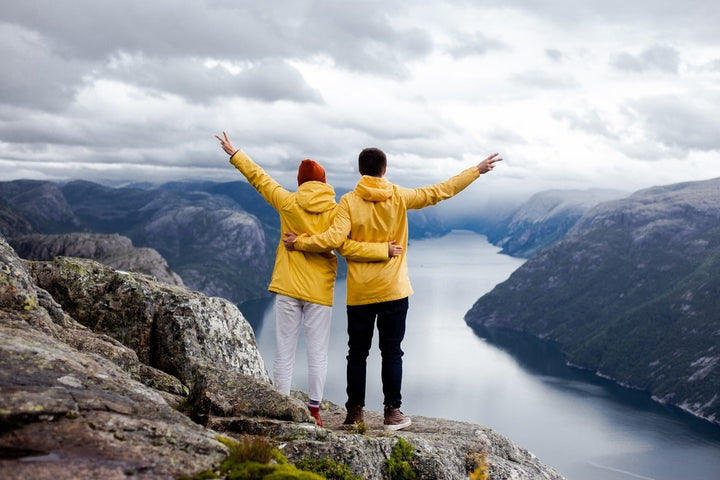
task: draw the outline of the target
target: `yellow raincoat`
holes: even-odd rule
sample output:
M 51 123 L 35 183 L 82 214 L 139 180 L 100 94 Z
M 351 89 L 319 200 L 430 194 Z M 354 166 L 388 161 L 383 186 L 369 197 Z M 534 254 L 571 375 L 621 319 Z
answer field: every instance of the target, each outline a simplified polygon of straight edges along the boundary
M 326 183 L 315 181 L 308 181 L 299 186 L 297 192 L 291 192 L 285 189 L 271 177 L 242 151 L 238 150 L 229 160 L 246 177 L 249 182 L 279 214 L 281 223 L 281 235 L 285 232 L 302 232 L 314 235 L 326 231 L 334 219 L 337 207 L 334 189 Z M 286 250 L 280 237 L 276 253 L 276 259 L 271 281 L 268 291 L 323 305 L 332 306 L 334 286 L 337 268 L 337 257 L 332 253 L 315 253 Z M 388 257 L 388 242 L 372 243 L 345 242 L 341 241 L 337 246 L 339 252 L 345 257 L 359 262 L 386 261 Z
M 296 250 L 315 252 L 328 251 L 341 245 L 346 238 L 361 242 L 386 242 L 394 240 L 407 252 L 408 233 L 407 210 L 424 208 L 454 196 L 478 178 L 480 174 L 477 167 L 472 167 L 449 179 L 436 185 L 413 189 L 404 188 L 391 183 L 384 178 L 363 176 L 354 190 L 341 197 L 335 220 L 328 231 L 320 235 L 299 235 L 294 244 Z M 388 262 L 361 263 L 348 260 L 347 305 L 361 305 L 395 300 L 407 297 L 413 293 L 407 270 L 406 254 L 390 258 Z

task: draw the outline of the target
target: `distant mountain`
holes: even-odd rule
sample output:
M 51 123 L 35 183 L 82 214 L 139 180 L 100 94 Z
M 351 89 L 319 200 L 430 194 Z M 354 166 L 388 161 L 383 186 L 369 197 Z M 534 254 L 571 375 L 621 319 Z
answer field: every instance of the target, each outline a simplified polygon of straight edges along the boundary
M 251 185 L 244 181 L 235 181 L 222 183 L 210 182 L 171 182 L 158 186 L 159 190 L 175 192 L 196 192 L 200 191 L 216 195 L 223 195 L 242 205 L 246 211 L 258 217 L 265 226 L 274 226 L 275 230 L 279 228 L 279 217 L 277 213 L 256 191 Z M 441 236 L 458 227 L 455 223 L 449 222 L 443 217 L 442 213 L 435 208 L 428 208 L 420 210 L 412 210 L 408 212 L 409 238 L 420 238 Z M 335 188 L 337 201 L 350 190 L 343 188 Z
M 469 326 L 502 327 L 521 331 L 559 343 L 569 362 L 611 378 L 623 384 L 649 392 L 659 401 L 675 405 L 716 423 L 720 422 L 720 178 L 706 181 L 685 183 L 643 190 L 624 199 L 603 203 L 589 210 L 571 228 L 566 237 L 534 255 L 506 281 L 478 300 L 465 317 Z
M 30 233 L 56 234 L 73 232 L 117 234 L 130 238 L 135 246 L 153 248 L 165 258 L 173 271 L 180 275 L 187 286 L 211 296 L 220 296 L 238 303 L 268 295 L 266 290 L 279 237 L 277 221 L 270 226 L 246 211 L 240 203 L 228 195 L 181 189 L 114 188 L 86 181 L 74 181 L 63 185 L 44 181 L 20 180 L 0 183 L 0 232 L 8 238 Z
M 17 180 L 9 182 L 0 182 L 0 199 L 13 213 L 13 217 L 23 219 L 23 223 L 29 225 L 32 231 L 46 233 L 63 233 L 79 231 L 83 228 L 65 199 L 59 185 L 53 182 L 33 180 Z M 17 228 L 4 224 L 4 233 L 9 236 L 10 230 L 17 232 Z M 18 233 L 30 233 L 25 226 Z
M 628 195 L 628 192 L 605 189 L 589 189 L 587 190 L 550 190 L 541 192 L 534 195 L 504 219 L 487 229 L 486 233 L 490 242 L 502 248 L 502 253 L 519 257 L 528 258 L 552 243 L 563 238 L 581 216 L 591 208 L 602 202 L 617 199 Z

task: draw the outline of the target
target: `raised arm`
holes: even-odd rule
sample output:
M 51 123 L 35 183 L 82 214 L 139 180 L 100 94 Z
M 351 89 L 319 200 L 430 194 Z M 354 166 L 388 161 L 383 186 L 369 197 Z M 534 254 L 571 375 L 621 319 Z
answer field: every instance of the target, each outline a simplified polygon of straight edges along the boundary
M 420 209 L 437 203 L 452 197 L 456 195 L 463 190 L 481 175 L 490 171 L 494 168 L 496 162 L 503 160 L 499 157 L 497 152 L 486 158 L 475 166 L 467 169 L 460 173 L 443 182 L 430 186 L 413 189 L 400 189 L 406 199 L 408 209 Z
M 224 151 L 230 155 L 230 163 L 234 165 L 247 179 L 250 184 L 261 194 L 270 205 L 277 209 L 279 205 L 285 201 L 291 193 L 285 189 L 269 175 L 247 155 L 242 150 L 235 148 L 225 131 L 222 136 L 214 135 L 219 140 Z

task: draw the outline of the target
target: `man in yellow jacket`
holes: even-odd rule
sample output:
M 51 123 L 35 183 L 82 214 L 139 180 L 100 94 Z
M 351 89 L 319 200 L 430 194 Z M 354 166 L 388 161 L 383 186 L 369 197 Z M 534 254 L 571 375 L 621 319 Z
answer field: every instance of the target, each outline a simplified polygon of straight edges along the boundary
M 411 420 L 401 412 L 402 355 L 401 343 L 404 337 L 409 295 L 413 293 L 408 275 L 406 257 L 403 255 L 382 263 L 363 263 L 348 261 L 347 296 L 348 332 L 346 424 L 352 424 L 363 420 L 366 380 L 366 360 L 368 356 L 376 321 L 379 334 L 379 346 L 382 358 L 381 372 L 384 398 L 384 425 L 387 430 L 397 430 L 411 425 Z M 293 229 L 286 232 L 284 242 L 289 251 L 326 252 L 338 247 L 348 238 L 361 242 L 384 242 L 395 238 L 403 248 L 407 248 L 408 234 L 407 210 L 424 208 L 454 196 L 483 174 L 493 169 L 495 162 L 503 160 L 494 153 L 478 164 L 441 183 L 423 188 L 409 189 L 392 184 L 384 178 L 387 166 L 386 154 L 377 148 L 366 148 L 358 155 L 359 171 L 362 176 L 355 189 L 342 197 L 335 220 L 329 230 L 319 235 L 304 232 L 299 237 Z
M 275 293 L 276 339 L 276 354 L 273 364 L 273 383 L 279 391 L 289 395 L 293 372 L 296 346 L 301 325 L 304 329 L 308 359 L 308 379 L 309 409 L 318 424 L 322 426 L 319 410 L 325 384 L 334 286 L 337 268 L 337 257 L 330 253 L 314 253 L 290 252 L 284 249 L 281 238 L 277 247 L 275 264 L 268 290 Z M 249 182 L 280 215 L 281 232 L 294 231 L 316 234 L 326 231 L 334 218 L 337 206 L 334 189 L 326 181 L 324 169 L 315 161 L 308 159 L 303 160 L 298 169 L 298 191 L 294 192 L 287 191 L 243 152 L 234 146 L 224 131 L 223 137 L 217 136 L 224 151 L 231 155 L 230 162 L 246 177 Z M 349 240 L 340 244 L 338 250 L 344 256 L 357 262 L 387 261 L 389 257 L 402 254 L 402 248 L 394 242 L 362 243 Z

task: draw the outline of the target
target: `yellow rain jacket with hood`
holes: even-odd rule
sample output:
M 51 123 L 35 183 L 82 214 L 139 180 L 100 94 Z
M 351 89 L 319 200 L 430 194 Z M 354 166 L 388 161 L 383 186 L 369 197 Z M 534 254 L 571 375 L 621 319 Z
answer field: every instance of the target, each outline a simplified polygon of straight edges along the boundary
M 338 246 L 347 238 L 360 242 L 387 242 L 395 239 L 407 253 L 408 232 L 407 209 L 421 209 L 452 197 L 464 189 L 480 176 L 477 166 L 472 167 L 443 182 L 432 186 L 413 189 L 404 188 L 393 184 L 384 178 L 363 175 L 355 189 L 341 197 L 335 220 L 328 231 L 320 235 L 299 235 L 294 244 L 296 250 L 319 252 L 328 251 Z M 347 305 L 361 305 L 396 300 L 407 297 L 413 293 L 408 274 L 406 257 L 405 253 L 381 263 L 360 263 L 348 260 Z
M 301 184 L 296 192 L 291 192 L 285 189 L 242 151 L 238 150 L 230 157 L 230 162 L 246 177 L 249 182 L 279 214 L 281 223 L 280 232 L 305 232 L 313 235 L 326 231 L 334 219 L 337 207 L 334 190 L 332 186 L 320 181 L 308 181 Z M 332 253 L 317 253 L 294 251 L 288 251 L 280 238 L 276 253 L 276 259 L 268 291 L 323 305 L 332 306 L 337 266 L 337 257 Z M 337 244 L 338 251 L 349 260 L 360 262 L 388 261 L 388 242 L 376 243 L 361 243 L 348 241 Z

